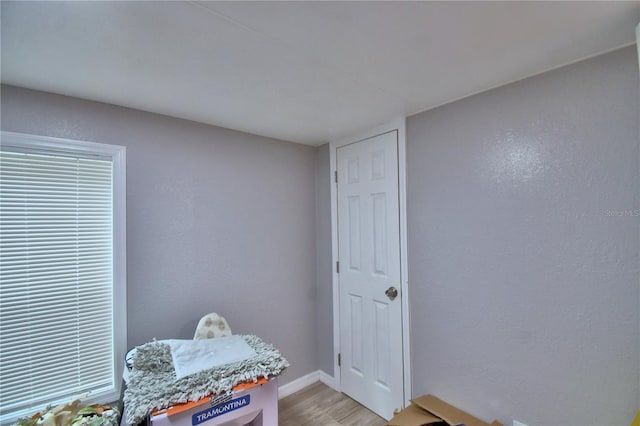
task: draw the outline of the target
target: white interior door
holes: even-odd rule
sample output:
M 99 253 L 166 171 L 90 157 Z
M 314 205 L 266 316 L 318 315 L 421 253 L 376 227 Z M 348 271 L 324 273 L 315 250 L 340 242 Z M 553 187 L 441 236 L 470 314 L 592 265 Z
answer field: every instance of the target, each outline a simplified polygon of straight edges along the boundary
M 341 387 L 342 391 L 386 419 L 390 419 L 395 408 L 402 408 L 404 399 L 402 325 L 399 202 L 398 153 L 398 132 L 393 131 L 362 141 L 337 148 L 337 169 L 338 173 L 337 194 L 340 321 Z

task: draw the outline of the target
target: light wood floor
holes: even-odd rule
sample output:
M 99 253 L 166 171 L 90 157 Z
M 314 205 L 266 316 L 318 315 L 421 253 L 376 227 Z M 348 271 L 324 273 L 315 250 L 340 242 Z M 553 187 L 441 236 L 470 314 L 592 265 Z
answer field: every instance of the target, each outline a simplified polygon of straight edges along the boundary
M 318 382 L 284 398 L 279 401 L 279 426 L 386 426 L 386 421 L 344 394 L 337 392 L 320 382 Z

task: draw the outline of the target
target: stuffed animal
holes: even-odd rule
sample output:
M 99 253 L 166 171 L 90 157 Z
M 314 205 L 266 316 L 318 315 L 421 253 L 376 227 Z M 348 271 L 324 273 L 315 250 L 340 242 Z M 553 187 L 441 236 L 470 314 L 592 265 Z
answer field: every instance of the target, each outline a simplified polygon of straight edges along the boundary
M 198 324 L 195 332 L 194 339 L 207 339 L 228 336 L 232 335 L 231 330 L 225 318 L 215 313 L 210 313 L 201 318 Z

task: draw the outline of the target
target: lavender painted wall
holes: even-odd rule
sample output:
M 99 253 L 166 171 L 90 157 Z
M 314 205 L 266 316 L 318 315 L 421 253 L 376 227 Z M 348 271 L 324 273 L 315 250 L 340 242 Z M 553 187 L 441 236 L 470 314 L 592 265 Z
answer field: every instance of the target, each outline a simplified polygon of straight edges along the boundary
M 318 368 L 333 377 L 333 301 L 332 278 L 331 227 L 330 172 L 329 145 L 325 144 L 317 148 L 316 160 L 316 282 L 317 300 L 316 304 L 317 328 Z
M 127 146 L 128 344 L 132 346 L 156 338 L 192 338 L 199 317 L 214 310 L 227 318 L 234 333 L 254 333 L 278 347 L 292 364 L 280 381 L 281 385 L 317 369 L 315 298 L 316 253 L 315 248 L 315 148 L 265 138 L 135 110 L 8 86 L 1 86 L 2 130 L 123 145 Z
M 639 249 L 640 242 L 639 105 L 638 64 L 633 46 L 462 100 L 409 118 L 408 125 L 408 238 L 413 376 L 413 394 L 433 393 L 489 421 L 496 418 L 509 426 L 514 418 L 530 425 L 629 425 L 638 408 L 640 397 L 640 302 Z

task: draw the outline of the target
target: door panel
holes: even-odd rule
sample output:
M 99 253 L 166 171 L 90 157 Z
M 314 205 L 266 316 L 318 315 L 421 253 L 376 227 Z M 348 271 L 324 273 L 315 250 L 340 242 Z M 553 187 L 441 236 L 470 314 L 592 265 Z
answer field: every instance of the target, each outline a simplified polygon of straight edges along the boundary
M 338 207 L 338 251 L 341 268 L 339 275 L 340 301 L 340 348 L 342 356 L 341 387 L 344 392 L 386 419 L 391 418 L 394 409 L 402 407 L 404 399 L 403 390 L 403 362 L 401 293 L 393 301 L 384 294 L 389 287 L 401 288 L 400 265 L 399 208 L 398 183 L 398 152 L 397 131 L 388 133 L 345 146 L 337 149 L 338 181 L 337 187 Z

